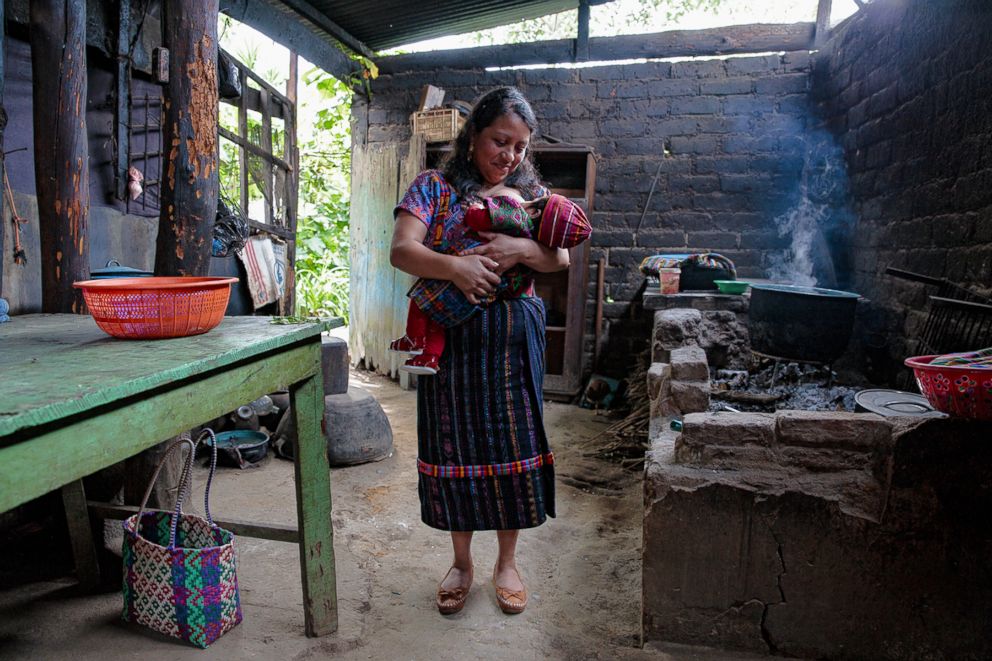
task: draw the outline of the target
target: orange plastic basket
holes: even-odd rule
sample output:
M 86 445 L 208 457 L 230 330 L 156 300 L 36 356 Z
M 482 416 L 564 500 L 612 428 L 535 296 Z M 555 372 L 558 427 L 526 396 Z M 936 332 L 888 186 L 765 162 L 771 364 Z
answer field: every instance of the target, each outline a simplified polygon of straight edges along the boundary
M 226 309 L 230 293 L 230 284 L 239 280 L 232 277 L 143 277 L 139 278 L 120 278 L 80 281 L 72 285 L 82 290 L 85 302 L 98 327 L 112 336 L 127 339 L 149 339 L 181 337 L 205 333 L 220 323 Z

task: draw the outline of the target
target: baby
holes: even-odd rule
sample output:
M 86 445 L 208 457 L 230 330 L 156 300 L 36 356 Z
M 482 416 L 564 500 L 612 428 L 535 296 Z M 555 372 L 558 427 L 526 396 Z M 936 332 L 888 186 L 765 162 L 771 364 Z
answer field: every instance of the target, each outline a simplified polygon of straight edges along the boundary
M 414 355 L 399 368 L 413 374 L 432 375 L 437 374 L 438 362 L 445 345 L 445 328 L 463 323 L 483 305 L 488 305 L 499 297 L 518 297 L 527 290 L 531 279 L 523 269 L 513 268 L 504 273 L 496 291 L 474 306 L 451 281 L 419 279 L 409 293 L 411 299 L 405 336 L 390 343 L 390 351 Z M 580 207 L 563 196 L 554 194 L 527 204 L 516 190 L 502 187 L 489 197 L 467 208 L 464 215 L 464 222 L 473 232 L 488 231 L 502 232 L 512 236 L 531 238 L 550 248 L 570 248 L 587 239 L 591 233 L 589 221 Z

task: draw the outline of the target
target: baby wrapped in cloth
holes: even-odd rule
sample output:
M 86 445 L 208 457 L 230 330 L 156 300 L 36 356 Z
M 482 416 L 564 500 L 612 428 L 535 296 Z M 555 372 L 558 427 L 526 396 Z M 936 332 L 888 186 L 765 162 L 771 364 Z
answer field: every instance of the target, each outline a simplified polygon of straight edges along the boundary
M 415 355 L 399 369 L 421 375 L 436 375 L 438 361 L 445 346 L 444 329 L 463 323 L 483 306 L 501 298 L 514 298 L 525 294 L 531 283 L 530 271 L 524 267 L 515 267 L 503 274 L 496 290 L 477 305 L 470 302 L 451 281 L 420 278 L 407 294 L 411 298 L 405 336 L 390 343 L 390 351 Z M 535 201 L 529 213 L 520 195 L 511 189 L 502 189 L 499 194 L 482 200 L 482 204 L 466 210 L 464 222 L 474 232 L 487 231 L 500 232 L 517 237 L 530 238 L 550 248 L 570 248 L 588 239 L 591 234 L 591 226 L 581 207 L 562 195 L 554 194 Z

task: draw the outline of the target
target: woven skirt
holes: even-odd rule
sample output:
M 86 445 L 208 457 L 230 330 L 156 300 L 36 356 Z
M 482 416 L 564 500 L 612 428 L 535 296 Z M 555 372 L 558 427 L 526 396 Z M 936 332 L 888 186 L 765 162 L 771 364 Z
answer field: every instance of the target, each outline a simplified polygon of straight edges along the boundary
M 446 330 L 446 344 L 437 375 L 418 377 L 418 473 L 422 520 L 428 525 L 442 530 L 461 531 L 531 528 L 542 524 L 548 516 L 555 516 L 553 456 L 549 448 L 543 422 L 543 383 L 545 340 L 545 316 L 543 302 L 536 297 L 498 301 L 486 307 L 463 324 Z

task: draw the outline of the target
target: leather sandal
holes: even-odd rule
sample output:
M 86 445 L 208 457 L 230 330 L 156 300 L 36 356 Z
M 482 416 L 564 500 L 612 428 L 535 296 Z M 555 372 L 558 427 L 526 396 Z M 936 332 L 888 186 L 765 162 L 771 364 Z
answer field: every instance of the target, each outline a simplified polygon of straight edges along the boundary
M 443 578 L 439 585 L 436 596 L 436 604 L 439 611 L 442 615 L 448 615 L 456 613 L 462 610 L 466 602 L 471 589 L 473 577 L 473 573 L 470 569 L 469 574 L 469 582 L 467 587 L 457 587 L 450 589 L 445 589 L 440 586 L 445 582 Z M 454 567 L 450 567 L 444 578 L 448 576 Z
M 496 596 L 498 604 L 503 613 L 508 614 L 518 614 L 523 612 L 526 607 L 528 600 L 528 596 L 526 587 L 519 591 L 513 591 L 500 587 L 496 582 L 496 570 L 494 566 L 493 575 L 493 584 L 495 588 Z M 514 569 L 522 584 L 523 582 L 518 570 Z

